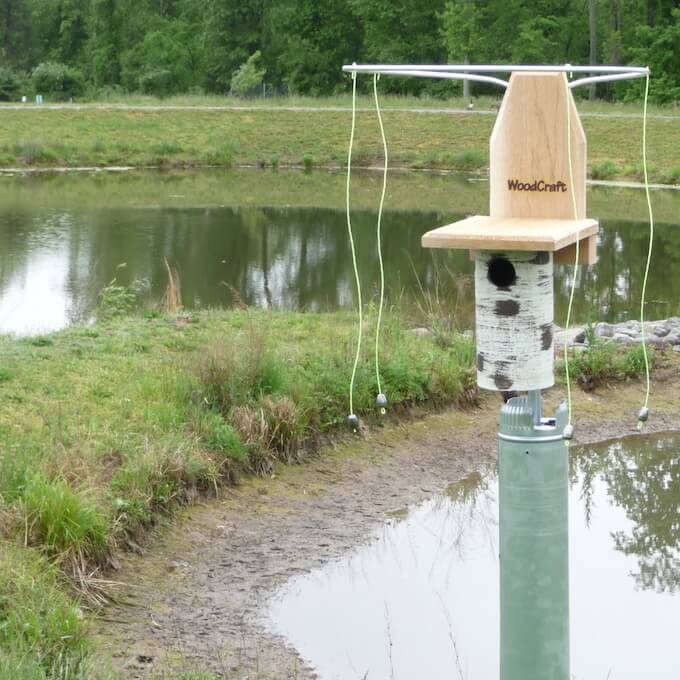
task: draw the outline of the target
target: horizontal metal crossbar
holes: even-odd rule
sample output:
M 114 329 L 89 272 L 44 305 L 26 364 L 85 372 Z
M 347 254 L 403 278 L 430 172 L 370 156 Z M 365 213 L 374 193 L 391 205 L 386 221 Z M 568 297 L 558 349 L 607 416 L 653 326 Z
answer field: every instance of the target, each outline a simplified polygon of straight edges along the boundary
M 586 77 L 580 78 L 569 83 L 571 89 L 589 84 L 642 78 L 650 74 L 649 67 L 623 66 L 574 66 L 569 64 L 561 65 L 471 65 L 467 64 L 443 65 L 354 64 L 343 66 L 343 71 L 355 74 L 362 73 L 458 80 L 466 80 L 488 83 L 507 88 L 508 81 L 485 74 L 523 72 L 557 72 L 590 74 Z

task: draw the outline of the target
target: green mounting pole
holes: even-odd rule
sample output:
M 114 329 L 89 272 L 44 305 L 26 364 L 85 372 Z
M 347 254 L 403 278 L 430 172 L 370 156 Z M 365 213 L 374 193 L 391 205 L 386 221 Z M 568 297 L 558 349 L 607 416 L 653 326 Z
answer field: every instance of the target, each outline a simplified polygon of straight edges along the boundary
M 544 418 L 541 391 L 533 390 L 525 397 L 515 397 L 502 407 L 499 436 L 500 571 L 501 631 L 500 680 L 569 680 L 568 502 L 568 449 L 561 435 L 568 420 L 565 404 L 560 405 L 555 418 Z

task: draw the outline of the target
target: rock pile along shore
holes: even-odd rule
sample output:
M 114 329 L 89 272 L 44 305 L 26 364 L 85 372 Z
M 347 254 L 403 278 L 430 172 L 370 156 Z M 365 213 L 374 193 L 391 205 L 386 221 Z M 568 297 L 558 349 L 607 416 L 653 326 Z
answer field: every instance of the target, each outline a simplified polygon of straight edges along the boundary
M 645 322 L 644 328 L 646 344 L 657 347 L 670 347 L 675 351 L 680 351 L 680 317 L 672 317 L 662 320 Z M 642 328 L 639 321 L 630 320 L 618 323 L 611 323 L 599 322 L 593 326 L 594 335 L 598 339 L 615 342 L 625 345 L 633 345 L 642 342 Z M 585 327 L 579 327 L 569 333 L 571 344 L 580 345 L 588 344 L 589 333 Z

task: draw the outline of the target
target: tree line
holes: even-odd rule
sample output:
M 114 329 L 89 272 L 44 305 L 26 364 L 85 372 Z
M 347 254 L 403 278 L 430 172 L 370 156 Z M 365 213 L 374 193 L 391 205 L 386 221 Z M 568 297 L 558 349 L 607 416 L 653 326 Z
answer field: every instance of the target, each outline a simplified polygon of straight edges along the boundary
M 348 78 L 341 73 L 340 65 L 353 62 L 418 63 L 592 63 L 649 65 L 653 72 L 651 99 L 660 103 L 680 100 L 680 0 L 385 0 L 0 0 L 0 99 L 39 92 L 53 98 L 131 92 L 162 96 L 196 92 L 245 95 L 265 92 L 328 95 L 348 90 Z M 384 78 L 384 87 L 391 92 L 447 96 L 462 91 L 459 83 Z M 596 96 L 621 100 L 640 98 L 640 82 L 600 87 Z M 474 93 L 485 93 L 484 86 L 475 86 Z

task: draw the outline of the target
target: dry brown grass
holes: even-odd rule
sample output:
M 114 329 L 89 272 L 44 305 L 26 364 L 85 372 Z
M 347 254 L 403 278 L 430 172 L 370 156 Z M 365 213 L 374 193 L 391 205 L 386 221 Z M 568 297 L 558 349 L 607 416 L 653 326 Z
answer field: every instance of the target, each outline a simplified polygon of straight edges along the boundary
M 168 281 L 166 287 L 162 300 L 162 309 L 168 314 L 175 315 L 179 313 L 182 309 L 181 291 L 179 274 L 176 268 L 171 267 L 167 259 L 168 258 L 164 258 L 164 263 L 168 277 Z

